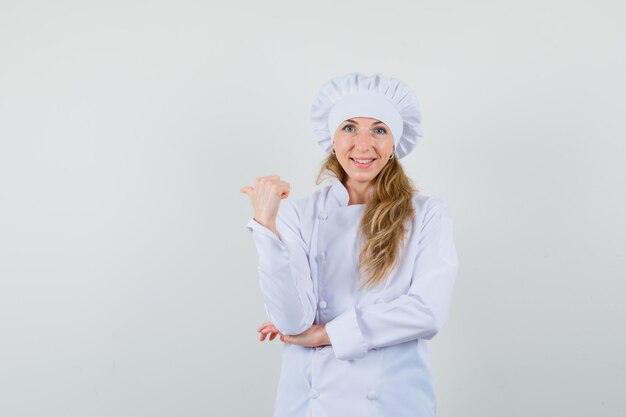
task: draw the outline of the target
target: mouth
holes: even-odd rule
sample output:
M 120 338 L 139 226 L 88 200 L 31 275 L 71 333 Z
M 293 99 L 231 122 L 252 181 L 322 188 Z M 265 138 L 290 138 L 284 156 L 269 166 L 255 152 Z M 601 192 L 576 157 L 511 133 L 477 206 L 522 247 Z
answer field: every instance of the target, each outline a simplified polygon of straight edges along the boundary
M 350 158 L 350 159 L 356 167 L 363 169 L 365 168 L 369 168 L 373 163 L 376 159 L 377 158 L 360 159 Z

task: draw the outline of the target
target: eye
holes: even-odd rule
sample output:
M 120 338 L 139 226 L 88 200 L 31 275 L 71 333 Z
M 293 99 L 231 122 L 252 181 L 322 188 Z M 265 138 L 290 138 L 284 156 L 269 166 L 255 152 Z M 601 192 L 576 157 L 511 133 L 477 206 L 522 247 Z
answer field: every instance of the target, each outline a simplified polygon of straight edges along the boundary
M 346 125 L 341 129 L 349 133 L 351 133 L 355 130 L 354 129 L 353 125 L 348 124 Z M 347 129 L 351 129 L 352 130 L 347 130 Z
M 387 133 L 387 131 L 386 129 L 382 127 L 377 127 L 374 132 L 379 135 L 382 135 Z

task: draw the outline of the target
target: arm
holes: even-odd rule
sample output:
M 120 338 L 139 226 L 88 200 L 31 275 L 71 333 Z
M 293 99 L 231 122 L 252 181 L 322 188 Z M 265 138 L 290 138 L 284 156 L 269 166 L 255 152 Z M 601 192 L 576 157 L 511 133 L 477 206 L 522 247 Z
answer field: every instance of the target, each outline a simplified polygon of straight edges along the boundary
M 326 330 L 338 359 L 353 359 L 363 357 L 369 349 L 388 346 L 416 339 L 431 339 L 440 329 L 447 319 L 448 310 L 458 269 L 458 259 L 453 239 L 453 228 L 451 215 L 445 203 L 439 199 L 433 198 L 427 202 L 421 231 L 419 233 L 418 249 L 411 284 L 408 292 L 388 302 L 366 305 L 348 310 L 326 324 Z
M 289 200 L 285 200 L 280 205 L 276 221 L 278 236 L 252 218 L 245 226 L 252 234 L 259 258 L 258 270 L 260 287 L 265 301 L 265 309 L 269 319 L 282 334 L 289 335 L 299 334 L 310 328 L 315 319 L 316 305 L 308 259 L 309 248 L 303 240 L 299 231 L 299 220 L 297 211 Z

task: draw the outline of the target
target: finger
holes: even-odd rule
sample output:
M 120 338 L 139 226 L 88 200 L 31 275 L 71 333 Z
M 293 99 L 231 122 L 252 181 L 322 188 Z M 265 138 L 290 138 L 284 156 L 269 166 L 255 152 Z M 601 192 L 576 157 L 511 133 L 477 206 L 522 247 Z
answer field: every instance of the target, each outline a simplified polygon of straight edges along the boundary
M 261 328 L 261 331 L 265 330 L 269 330 L 278 332 L 279 331 L 273 324 L 269 323 L 265 326 L 266 327 Z
M 276 330 L 272 330 L 271 328 L 266 328 L 268 329 L 264 329 L 260 332 L 260 336 L 259 336 L 261 341 L 265 340 L 268 337 L 266 336 L 270 336 L 270 340 L 272 340 L 274 339 L 276 335 L 280 333 Z
M 280 181 L 280 177 L 277 175 L 273 175 L 269 176 L 265 176 L 257 177 L 255 180 L 255 184 L 258 184 L 270 182 Z
M 270 322 L 265 322 L 263 323 L 258 327 L 258 331 L 260 331 L 264 328 L 270 325 L 272 325 L 272 323 Z
M 281 182 L 281 183 L 283 187 L 283 191 L 281 194 L 281 198 L 285 198 L 289 195 L 290 191 L 290 187 L 289 183 L 282 181 Z M 283 196 L 284 194 L 284 197 L 282 197 Z
M 284 181 L 279 181 L 276 186 L 276 190 L 279 194 L 281 199 L 287 198 L 290 193 L 290 184 Z
M 261 190 L 269 191 L 273 194 L 278 195 L 282 199 L 287 198 L 290 193 L 290 186 L 287 182 L 279 180 L 279 176 L 270 176 L 266 177 L 257 177 L 255 184 L 255 188 L 262 192 Z
M 279 176 L 268 176 L 264 177 L 258 177 L 255 181 L 255 185 L 264 185 L 270 187 L 278 187 L 285 188 L 289 189 L 289 185 L 290 184 L 285 181 L 281 180 Z
M 250 186 L 245 186 L 240 189 L 240 192 L 247 194 L 249 196 L 251 195 L 254 190 L 254 188 Z

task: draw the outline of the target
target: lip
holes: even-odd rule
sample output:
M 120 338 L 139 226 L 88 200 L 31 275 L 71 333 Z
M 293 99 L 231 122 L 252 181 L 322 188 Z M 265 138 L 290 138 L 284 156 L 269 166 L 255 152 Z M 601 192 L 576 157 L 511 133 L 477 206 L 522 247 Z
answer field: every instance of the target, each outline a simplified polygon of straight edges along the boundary
M 348 158 L 354 161 L 357 159 L 362 160 L 370 160 L 374 161 L 378 158 L 372 157 L 350 157 Z
M 357 168 L 362 169 L 366 169 L 372 166 L 376 158 L 372 159 L 372 161 L 371 162 L 366 164 L 362 164 L 356 161 L 355 158 L 350 158 L 350 159 Z M 363 158 L 364 159 L 370 159 L 368 158 Z M 357 159 L 361 159 L 361 158 L 357 158 Z

